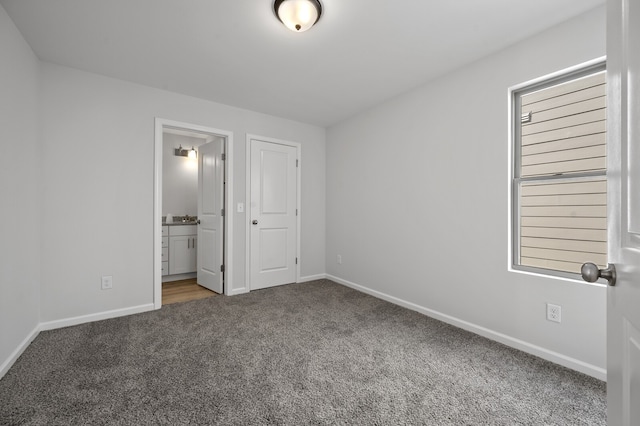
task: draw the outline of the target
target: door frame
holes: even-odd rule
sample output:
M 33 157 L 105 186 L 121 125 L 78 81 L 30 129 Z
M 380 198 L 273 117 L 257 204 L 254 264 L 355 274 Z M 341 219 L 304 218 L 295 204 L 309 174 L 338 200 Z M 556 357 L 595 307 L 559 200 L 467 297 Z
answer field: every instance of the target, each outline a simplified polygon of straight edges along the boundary
M 232 294 L 233 284 L 233 218 L 231 206 L 233 205 L 233 132 L 195 124 L 177 121 L 155 117 L 154 168 L 154 179 L 153 236 L 153 263 L 154 267 L 153 276 L 153 297 L 155 309 L 160 309 L 162 305 L 162 267 L 161 252 L 162 230 L 162 187 L 163 135 L 164 128 L 171 128 L 202 133 L 208 133 L 225 138 L 225 144 L 224 148 L 226 157 L 225 164 L 225 194 L 224 207 L 226 213 L 224 223 L 224 252 L 223 261 L 225 266 L 224 285 L 224 295 Z
M 296 222 L 296 255 L 297 259 L 296 268 L 296 282 L 300 282 L 300 268 L 302 260 L 301 255 L 301 219 L 303 212 L 301 208 L 301 174 L 303 163 L 301 157 L 301 144 L 297 142 L 287 141 L 281 139 L 246 133 L 246 158 L 245 163 L 246 167 L 245 174 L 246 193 L 245 220 L 245 235 L 246 239 L 245 248 L 245 269 L 246 291 L 251 291 L 251 265 L 252 261 L 251 256 L 251 219 L 249 214 L 251 207 L 251 140 L 258 140 L 264 142 L 294 147 L 296 150 L 296 157 L 298 161 L 296 173 L 297 186 L 296 191 L 296 207 L 297 211 Z

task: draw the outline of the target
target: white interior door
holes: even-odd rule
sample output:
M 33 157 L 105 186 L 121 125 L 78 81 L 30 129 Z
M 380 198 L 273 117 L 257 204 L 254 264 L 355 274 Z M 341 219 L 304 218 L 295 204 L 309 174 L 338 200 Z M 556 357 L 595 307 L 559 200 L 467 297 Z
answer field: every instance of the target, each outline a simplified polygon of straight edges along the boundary
M 250 173 L 250 253 L 250 285 L 252 290 L 296 282 L 297 242 L 297 220 L 296 216 L 297 200 L 297 147 L 255 140 L 251 140 Z
M 199 219 L 197 246 L 197 283 L 217 293 L 223 293 L 223 257 L 224 223 L 223 211 L 224 205 L 224 167 L 223 152 L 224 146 L 222 140 L 216 140 L 198 147 L 198 221 Z
M 607 289 L 607 369 L 608 425 L 640 425 L 640 51 L 637 44 L 640 39 L 640 0 L 609 0 L 607 14 L 607 57 L 608 89 L 608 136 L 609 252 L 610 262 L 616 265 L 617 280 L 616 285 Z

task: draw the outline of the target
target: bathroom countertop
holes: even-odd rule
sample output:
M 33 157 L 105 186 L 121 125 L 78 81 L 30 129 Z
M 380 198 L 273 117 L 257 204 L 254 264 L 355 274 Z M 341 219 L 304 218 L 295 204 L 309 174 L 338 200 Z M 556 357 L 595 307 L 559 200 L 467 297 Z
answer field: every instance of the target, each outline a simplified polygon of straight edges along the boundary
M 191 222 L 176 222 L 168 223 L 164 222 L 163 221 L 162 226 L 175 226 L 192 225 L 196 225 L 198 224 L 194 221 L 189 221 Z

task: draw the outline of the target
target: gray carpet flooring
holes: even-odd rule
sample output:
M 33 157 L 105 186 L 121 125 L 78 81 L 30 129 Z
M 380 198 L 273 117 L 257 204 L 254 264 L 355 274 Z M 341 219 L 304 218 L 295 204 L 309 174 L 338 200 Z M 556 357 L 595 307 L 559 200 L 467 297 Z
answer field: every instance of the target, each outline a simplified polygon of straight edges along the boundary
M 283 286 L 232 297 L 218 297 L 166 306 L 161 310 L 40 333 L 0 382 L 0 425 L 259 425 L 268 424 L 301 425 L 341 424 L 386 425 L 606 425 L 605 383 L 326 280 L 309 283 Z

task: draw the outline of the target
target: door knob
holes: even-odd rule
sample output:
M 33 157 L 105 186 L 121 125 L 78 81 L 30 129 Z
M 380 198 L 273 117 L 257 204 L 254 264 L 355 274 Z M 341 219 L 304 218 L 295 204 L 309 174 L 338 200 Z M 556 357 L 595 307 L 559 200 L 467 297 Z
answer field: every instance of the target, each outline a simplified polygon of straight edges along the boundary
M 599 269 L 598 266 L 593 263 L 588 262 L 583 264 L 581 268 L 581 274 L 583 279 L 588 282 L 596 282 L 599 278 L 603 278 L 607 280 L 609 286 L 614 286 L 616 281 L 616 270 L 614 264 L 609 263 L 607 269 Z
M 258 221 L 257 220 L 253 220 L 252 223 L 253 225 L 257 225 L 258 223 Z
M 196 225 L 197 223 L 198 225 L 201 223 L 200 219 L 197 219 L 196 221 Z

